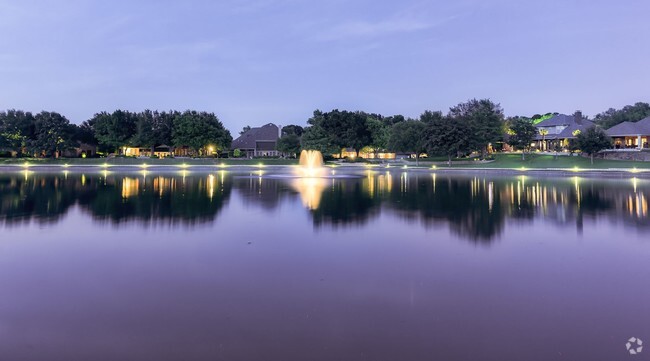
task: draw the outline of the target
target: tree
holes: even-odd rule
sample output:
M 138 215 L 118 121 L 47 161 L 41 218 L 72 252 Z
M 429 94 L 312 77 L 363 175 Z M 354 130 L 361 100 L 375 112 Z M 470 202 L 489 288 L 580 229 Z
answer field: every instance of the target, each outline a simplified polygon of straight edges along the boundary
M 473 99 L 463 103 L 461 103 L 454 107 L 450 108 L 449 116 L 456 120 L 466 122 L 470 127 L 470 132 L 471 136 L 470 141 L 471 148 L 475 150 L 480 150 L 484 156 L 490 144 L 501 140 L 504 132 L 504 118 L 503 111 L 500 105 L 494 103 L 488 99 L 483 99 L 479 100 Z
M 420 153 L 426 151 L 426 141 L 424 136 L 425 124 L 418 120 L 412 120 L 398 123 L 392 126 L 390 137 L 388 143 L 388 148 L 393 151 L 400 152 L 411 152 L 416 154 L 416 165 L 419 165 L 419 159 Z
M 281 152 L 292 155 L 295 157 L 298 152 L 299 154 L 301 147 L 301 141 L 299 136 L 295 134 L 287 134 L 278 139 L 277 145 L 277 149 Z
M 12 109 L 5 112 L 0 112 L 0 147 L 13 151 L 20 154 L 27 150 L 28 145 L 36 139 L 36 128 L 35 119 L 32 113 L 19 110 Z
M 95 136 L 100 144 L 119 153 L 121 147 L 128 145 L 133 135 L 136 131 L 137 125 L 137 118 L 136 114 L 127 111 L 117 110 L 111 114 L 104 112 L 98 113 L 88 122 L 92 124 Z
M 304 133 L 304 129 L 302 126 L 296 125 L 288 125 L 283 127 L 282 128 L 281 133 L 283 136 L 286 135 L 295 135 L 299 137 Z
M 358 156 L 359 150 L 371 143 L 371 134 L 366 122 L 368 115 L 363 112 L 340 111 L 335 109 L 327 113 L 320 113 L 319 122 L 320 127 L 329 135 L 330 143 L 340 148 L 349 147 L 353 148 Z
M 387 148 L 388 142 L 390 135 L 390 124 L 385 121 L 384 119 L 377 117 L 368 116 L 366 121 L 367 123 L 367 127 L 370 132 L 370 146 L 375 154 L 375 159 L 380 150 L 384 150 Z
M 446 155 L 448 158 L 448 166 L 451 167 L 451 157 L 457 156 L 461 153 L 469 151 L 470 137 L 469 125 L 465 122 L 456 120 L 448 117 L 443 117 L 429 121 L 426 126 L 425 137 L 425 147 L 428 153 Z
M 246 127 L 245 125 L 239 133 L 241 135 L 250 130 L 251 128 L 248 124 Z
M 301 145 L 302 149 L 311 150 L 317 150 L 324 154 L 330 154 L 338 153 L 342 147 L 337 147 L 336 145 L 332 144 L 330 135 L 319 125 L 312 125 L 312 126 L 305 128 L 303 135 L 301 139 Z
M 232 141 L 232 137 L 229 131 L 225 129 L 223 125 L 214 113 L 200 112 L 187 110 L 174 119 L 174 125 L 172 133 L 172 142 L 174 146 L 188 146 L 197 154 L 201 155 L 206 147 L 213 146 L 217 152 L 229 148 Z
M 156 135 L 154 131 L 154 117 L 158 115 L 148 109 L 144 111 L 136 114 L 136 120 L 135 133 L 130 140 L 130 145 L 141 147 L 150 147 L 152 156 L 154 154 L 155 148 L 157 142 Z
M 594 126 L 584 131 L 579 133 L 576 138 L 578 147 L 585 153 L 589 155 L 591 160 L 591 164 L 593 164 L 594 153 L 595 154 L 604 149 L 607 149 L 611 147 L 611 138 L 600 127 Z
M 607 129 L 626 121 L 635 122 L 644 118 L 650 116 L 650 104 L 643 102 L 638 102 L 633 105 L 627 105 L 619 110 L 611 108 L 604 112 L 597 114 L 594 119 L 595 123 Z
M 437 111 L 425 110 L 420 116 L 420 121 L 421 121 L 427 124 L 433 122 L 442 120 L 444 116 L 443 115 L 441 111 Z
M 522 160 L 525 160 L 525 154 L 529 149 L 532 142 L 537 134 L 537 129 L 529 120 L 517 117 L 508 120 L 507 142 L 512 146 L 521 149 L 522 153 Z
M 43 111 L 35 116 L 36 132 L 36 139 L 31 142 L 30 147 L 34 153 L 44 153 L 45 156 L 58 157 L 62 151 L 73 148 L 74 147 L 73 140 L 74 130 L 75 126 L 70 124 L 69 120 L 60 114 L 55 112 L 49 112 Z

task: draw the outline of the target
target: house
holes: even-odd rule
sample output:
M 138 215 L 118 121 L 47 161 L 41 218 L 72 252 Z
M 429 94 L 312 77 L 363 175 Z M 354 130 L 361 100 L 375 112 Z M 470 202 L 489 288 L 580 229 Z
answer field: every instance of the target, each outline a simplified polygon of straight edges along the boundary
M 366 147 L 359 151 L 359 158 L 368 159 L 380 159 L 387 160 L 396 159 L 396 154 L 392 152 L 382 151 L 376 153 L 371 149 Z M 337 159 L 348 158 L 354 158 L 357 156 L 357 152 L 352 148 L 343 148 L 340 153 L 336 154 L 332 154 L 332 157 Z M 407 157 L 406 155 L 402 157 Z
M 231 147 L 232 150 L 238 149 L 247 157 L 261 157 L 278 156 L 282 154 L 277 149 L 277 142 L 280 136 L 280 128 L 271 122 L 263 126 L 252 128 L 246 131 L 233 141 Z
M 606 133 L 613 138 L 614 148 L 617 149 L 645 149 L 649 148 L 650 138 L 650 116 L 636 122 L 624 122 L 614 126 L 607 130 Z
M 564 149 L 568 148 L 570 140 L 575 139 L 579 133 L 584 131 L 592 127 L 596 124 L 586 119 L 584 119 L 581 112 L 577 111 L 572 115 L 557 114 L 552 117 L 542 121 L 535 125 L 539 133 L 535 136 L 535 146 L 542 151 L 553 150 L 558 146 Z

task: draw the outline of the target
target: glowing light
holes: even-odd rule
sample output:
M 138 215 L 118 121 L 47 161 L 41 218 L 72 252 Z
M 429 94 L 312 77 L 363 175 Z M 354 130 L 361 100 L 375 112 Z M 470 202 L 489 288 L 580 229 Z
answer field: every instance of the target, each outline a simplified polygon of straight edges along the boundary
M 141 168 L 145 168 L 146 169 L 149 165 L 145 163 L 144 162 L 141 166 Z
M 29 168 L 30 164 L 27 162 L 26 161 L 23 165 L 24 168 Z
M 185 163 L 181 163 L 183 164 L 179 165 L 179 167 L 184 168 L 188 168 L 189 166 L 189 165 Z
M 408 169 L 408 165 L 405 165 L 401 168 L 405 169 Z
M 221 168 L 225 168 L 228 166 L 224 163 L 222 163 L 217 166 Z
M 65 168 L 69 167 L 69 163 L 68 165 L 67 163 L 62 166 Z
M 437 166 L 436 165 L 432 165 L 431 169 L 432 168 L 433 169 L 437 169 Z
M 323 160 L 322 155 L 319 151 L 313 150 L 304 150 L 301 152 L 298 170 L 298 175 L 305 177 L 318 177 L 322 175 L 324 170 L 323 165 Z
M 522 166 L 520 169 L 520 171 L 524 172 L 527 171 L 527 168 L 526 168 Z
M 264 164 L 262 163 L 258 163 L 258 167 L 263 168 L 264 166 Z
M 572 172 L 579 172 L 581 171 L 580 168 L 579 169 L 576 165 L 574 168 L 573 166 Z
M 110 165 L 107 163 L 103 163 L 102 167 L 104 168 L 108 168 Z
M 633 168 L 632 168 L 630 172 L 634 173 L 638 173 L 640 171 L 635 167 Z

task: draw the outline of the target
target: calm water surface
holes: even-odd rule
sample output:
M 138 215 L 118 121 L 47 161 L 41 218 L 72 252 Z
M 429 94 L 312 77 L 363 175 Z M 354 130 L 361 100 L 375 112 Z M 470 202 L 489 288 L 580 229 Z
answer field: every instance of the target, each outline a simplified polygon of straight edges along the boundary
M 353 179 L 291 179 L 268 169 L 264 171 L 80 173 L 3 172 L 0 177 L 0 360 L 575 360 L 650 360 L 650 349 L 636 356 L 628 355 L 624 342 L 634 335 L 650 344 L 650 221 L 648 214 L 650 181 L 639 179 L 606 179 L 464 176 L 396 171 L 359 171 Z

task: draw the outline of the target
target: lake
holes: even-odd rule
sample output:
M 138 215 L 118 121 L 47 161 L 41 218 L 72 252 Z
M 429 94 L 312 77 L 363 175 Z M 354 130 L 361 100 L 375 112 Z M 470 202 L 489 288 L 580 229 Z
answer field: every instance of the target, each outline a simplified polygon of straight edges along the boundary
M 648 214 L 650 179 L 463 175 L 397 169 L 336 171 L 337 179 L 294 179 L 282 168 L 203 171 L 183 170 L 119 171 L 1 171 L 0 180 L 0 360 L 550 360 L 621 360 L 630 358 L 625 343 L 633 336 L 650 343 L 650 218 Z M 640 360 L 650 358 L 650 349 L 633 357 Z

